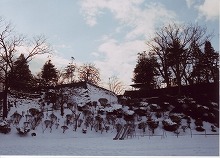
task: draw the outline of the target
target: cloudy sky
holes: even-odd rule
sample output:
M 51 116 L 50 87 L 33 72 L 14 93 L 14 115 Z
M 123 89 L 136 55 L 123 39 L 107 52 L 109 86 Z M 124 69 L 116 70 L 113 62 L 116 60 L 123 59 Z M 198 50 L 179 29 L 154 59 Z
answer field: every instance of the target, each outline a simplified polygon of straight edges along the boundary
M 30 37 L 38 35 L 43 35 L 49 40 L 47 40 L 53 48 L 53 56 L 50 56 L 51 60 L 58 69 L 67 65 L 73 56 L 78 64 L 87 63 L 94 63 L 100 70 L 103 84 L 108 82 L 108 78 L 115 75 L 126 85 L 132 84 L 131 80 L 137 57 L 137 53 L 148 49 L 145 43 L 151 37 L 155 30 L 163 25 L 171 22 L 186 23 L 197 23 L 208 28 L 209 33 L 215 32 L 211 42 L 215 50 L 219 51 L 219 0 L 0 0 L 0 16 L 7 20 L 12 22 L 15 27 L 17 32 L 21 33 Z M 39 72 L 45 62 L 49 58 L 46 56 L 39 56 L 32 61 L 30 66 L 32 73 Z

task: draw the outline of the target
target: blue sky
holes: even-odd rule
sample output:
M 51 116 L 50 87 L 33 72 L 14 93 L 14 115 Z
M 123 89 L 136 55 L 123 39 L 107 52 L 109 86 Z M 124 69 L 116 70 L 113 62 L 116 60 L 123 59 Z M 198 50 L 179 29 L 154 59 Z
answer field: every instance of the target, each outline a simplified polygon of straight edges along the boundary
M 59 69 L 66 66 L 70 61 L 71 57 L 74 57 L 77 64 L 82 66 L 82 63 L 90 62 L 95 64 L 100 71 L 103 84 L 108 83 L 108 78 L 114 75 L 118 76 L 125 85 L 131 84 L 132 73 L 136 63 L 137 53 L 142 51 L 147 50 L 146 42 L 157 28 L 159 28 L 164 24 L 171 22 L 186 23 L 197 23 L 208 28 L 208 32 L 214 32 L 214 36 L 211 41 L 215 50 L 219 50 L 219 0 L 119 0 L 42 0 L 0 0 L 0 16 L 7 20 L 12 22 L 15 27 L 17 32 L 21 33 L 30 37 L 37 35 L 45 35 L 49 44 L 53 47 L 53 56 L 50 57 L 57 68 Z M 48 60 L 47 56 L 38 56 L 30 64 L 32 73 L 39 72 L 46 60 Z

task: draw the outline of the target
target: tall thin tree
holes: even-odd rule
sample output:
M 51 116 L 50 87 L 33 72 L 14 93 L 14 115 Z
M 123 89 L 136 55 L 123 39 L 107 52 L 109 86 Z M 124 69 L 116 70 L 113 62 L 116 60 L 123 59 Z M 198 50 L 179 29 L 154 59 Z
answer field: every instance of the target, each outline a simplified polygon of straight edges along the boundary
M 44 86 L 49 86 L 56 85 L 57 81 L 58 81 L 58 77 L 57 72 L 58 74 L 56 67 L 55 69 L 55 65 L 50 61 L 52 60 L 48 60 L 43 66 L 41 74 L 42 81 Z
M 36 37 L 27 44 L 24 36 L 17 34 L 11 24 L 0 18 L 0 71 L 3 72 L 3 77 L 2 75 L 4 87 L 3 111 L 3 119 L 6 118 L 8 113 L 7 106 L 8 91 L 10 86 L 9 83 L 9 74 L 14 72 L 13 66 L 16 59 L 21 53 L 19 53 L 19 48 L 22 46 L 26 46 L 25 55 L 25 59 L 27 63 L 31 61 L 36 55 L 48 53 L 50 52 L 50 48 L 46 43 L 45 37 L 41 36 Z

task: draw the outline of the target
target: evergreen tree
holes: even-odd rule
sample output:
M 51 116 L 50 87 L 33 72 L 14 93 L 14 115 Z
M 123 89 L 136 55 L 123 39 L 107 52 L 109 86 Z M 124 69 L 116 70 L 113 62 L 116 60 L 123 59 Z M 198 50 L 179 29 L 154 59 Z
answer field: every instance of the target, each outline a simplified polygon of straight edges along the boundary
M 178 39 L 177 39 L 175 40 L 174 40 L 170 43 L 168 43 L 168 47 L 166 48 L 167 56 L 168 65 L 170 66 L 173 72 L 175 77 L 176 83 L 178 86 L 179 92 L 178 92 L 180 95 L 181 91 L 182 79 L 185 73 L 185 69 L 187 65 L 187 60 L 189 59 L 190 55 L 188 51 L 183 47 Z
M 206 82 L 209 83 L 211 81 L 218 82 L 219 64 L 219 55 L 214 49 L 209 41 L 207 41 L 205 42 L 204 53 L 204 61 L 203 59 L 204 69 L 203 68 L 204 73 Z
M 155 76 L 159 75 L 158 74 L 157 68 L 158 64 L 155 57 L 151 56 L 152 55 L 148 56 L 145 52 L 138 54 L 138 60 L 136 66 L 134 70 L 134 75 L 133 79 L 132 79 L 134 83 L 141 83 L 145 85 L 145 88 L 154 88 L 156 83 L 155 80 Z
M 31 86 L 30 87 L 32 79 L 33 78 L 31 72 L 29 68 L 29 65 L 27 64 L 27 60 L 25 59 L 24 54 L 21 54 L 14 63 L 13 67 L 10 72 L 9 77 L 9 85 L 11 89 L 24 91 L 28 91 L 28 90 Z
M 203 67 L 202 65 L 203 57 L 203 53 L 199 46 L 194 42 L 192 42 L 191 47 L 191 62 L 190 62 L 192 65 L 192 70 L 191 75 L 188 76 L 189 80 L 191 80 L 192 84 L 200 83 L 203 82 L 203 78 L 202 71 Z
M 193 77 L 195 77 L 197 82 L 195 83 L 203 83 L 218 82 L 218 76 L 219 70 L 218 72 L 219 66 L 219 61 L 218 63 L 219 55 L 213 48 L 210 42 L 206 40 L 204 49 L 203 53 L 200 49 L 199 53 L 197 53 L 195 65 L 193 69 Z M 194 54 L 196 54 L 195 51 Z
M 57 70 L 53 64 L 52 65 L 51 60 L 48 60 L 44 65 L 42 69 L 41 75 L 42 81 L 44 86 L 48 86 L 55 85 L 57 83 L 58 79 Z

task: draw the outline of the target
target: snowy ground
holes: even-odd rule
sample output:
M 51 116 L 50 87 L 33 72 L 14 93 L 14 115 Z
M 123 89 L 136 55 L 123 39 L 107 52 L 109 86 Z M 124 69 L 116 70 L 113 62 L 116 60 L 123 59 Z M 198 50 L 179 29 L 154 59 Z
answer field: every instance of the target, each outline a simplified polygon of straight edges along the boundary
M 173 134 L 169 133 L 164 138 L 161 136 L 140 136 L 138 133 L 136 137 L 120 140 L 113 140 L 115 133 L 105 133 L 101 134 L 93 131 L 88 131 L 88 133 L 84 134 L 80 132 L 75 132 L 71 130 L 67 131 L 64 135 L 61 130 L 52 131 L 51 134 L 48 129 L 45 133 L 39 132 L 36 137 L 32 137 L 30 134 L 26 137 L 22 137 L 13 132 L 10 134 L 5 135 L 0 133 L 0 151 L 1 155 L 34 155 L 38 156 L 40 155 L 47 156 L 45 155 L 62 156 L 219 156 L 219 139 L 218 135 L 192 135 L 192 139 L 190 135 L 179 136 L 179 138 Z
M 51 134 L 48 128 L 43 134 L 42 126 L 40 124 L 35 131 L 37 135 L 34 137 L 31 136 L 32 131 L 26 136 L 19 136 L 17 133 L 16 126 L 12 125 L 11 132 L 7 134 L 0 133 L 0 154 L 0 158 L 11 155 L 12 156 L 25 156 L 29 155 L 34 156 L 96 156 L 219 156 L 219 128 L 216 132 L 212 132 L 210 127 L 212 125 L 208 122 L 204 122 L 204 127 L 207 132 L 197 132 L 193 124 L 192 125 L 192 136 L 190 130 L 188 129 L 184 132 L 181 130 L 178 137 L 172 132 L 163 132 L 161 119 L 159 125 L 155 132 L 154 136 L 149 136 L 149 132 L 148 129 L 143 137 L 143 130 L 136 129 L 136 134 L 133 138 L 129 137 L 124 140 L 113 140 L 116 134 L 116 130 L 111 127 L 107 134 L 105 131 L 101 135 L 100 131 L 96 132 L 88 129 L 86 134 L 81 133 L 83 127 L 77 128 L 77 131 L 73 131 L 71 126 L 64 134 L 60 127 L 64 121 L 65 117 L 60 117 L 60 111 L 56 111 L 55 114 L 60 120 L 60 125 L 57 130 L 54 126 Z M 17 106 L 10 109 L 9 117 L 16 111 L 20 113 L 25 112 L 30 108 L 39 108 L 38 100 L 17 100 Z M 20 125 L 22 127 L 24 122 L 26 117 L 22 117 Z M 71 112 L 66 109 L 65 114 Z M 46 116 L 46 111 L 44 115 Z

